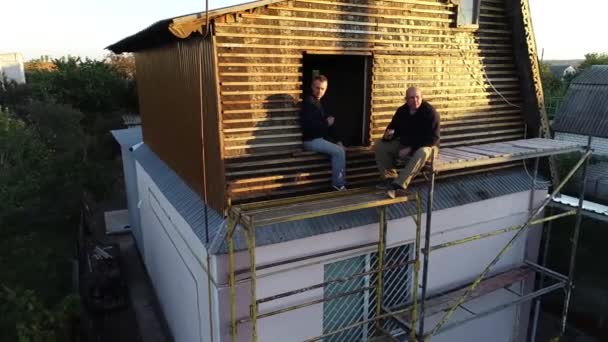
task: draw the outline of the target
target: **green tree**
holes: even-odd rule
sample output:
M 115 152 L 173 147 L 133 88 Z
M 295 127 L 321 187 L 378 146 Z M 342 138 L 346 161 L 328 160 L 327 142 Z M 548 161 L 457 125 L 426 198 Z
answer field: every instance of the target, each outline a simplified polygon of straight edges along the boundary
M 4 285 L 0 284 L 0 312 L 4 315 L 0 321 L 0 330 L 2 334 L 0 341 L 48 342 L 61 341 L 66 341 L 71 338 L 70 325 L 71 319 L 75 317 L 79 311 L 79 300 L 77 296 L 73 294 L 67 296 L 59 303 L 55 307 L 49 308 L 42 302 L 32 290 L 12 289 Z
M 560 103 L 562 98 L 565 94 L 566 88 L 563 81 L 550 70 L 550 64 L 542 62 L 540 66 L 541 75 L 541 79 L 545 101 L 545 105 L 548 114 L 550 118 L 552 118 Z
M 104 57 L 104 62 L 110 65 L 114 70 L 128 79 L 134 79 L 136 74 L 135 59 L 132 54 L 121 54 L 119 55 L 111 53 Z
M 13 117 L 4 111 L 0 111 L 0 185 L 0 221 L 5 222 L 9 218 L 20 213 L 26 213 L 39 210 L 42 206 L 41 199 L 39 195 L 40 191 L 47 186 L 46 181 L 46 176 L 50 171 L 50 152 L 32 129 L 26 126 L 24 122 Z
M 116 144 L 109 134 L 109 130 L 123 127 L 121 117 L 125 113 L 136 111 L 135 80 L 129 70 L 130 59 L 117 58 L 101 61 L 69 57 L 51 61 L 44 58 L 40 63 L 31 65 L 26 72 L 27 84 L 19 84 L 0 78 L 0 341 L 64 341 L 62 330 L 68 317 L 61 308 L 70 302 L 70 264 L 68 260 L 72 257 L 74 232 L 78 217 L 81 194 L 84 188 L 91 190 L 99 198 L 108 194 L 120 170 L 120 165 L 115 161 Z
M 589 67 L 593 65 L 608 65 L 608 53 L 589 53 L 585 55 L 585 59 L 580 65 L 577 69 L 579 73 L 583 71 Z
M 563 92 L 561 79 L 557 76 L 553 74 L 553 73 L 550 69 L 550 64 L 543 62 L 540 64 L 541 80 L 543 86 L 543 90 L 545 97 L 550 97 L 561 96 L 562 90 Z

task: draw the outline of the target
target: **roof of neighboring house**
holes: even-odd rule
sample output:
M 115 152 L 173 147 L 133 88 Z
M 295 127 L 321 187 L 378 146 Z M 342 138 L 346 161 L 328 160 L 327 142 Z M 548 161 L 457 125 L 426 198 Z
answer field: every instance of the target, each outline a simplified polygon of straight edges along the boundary
M 554 130 L 564 132 L 608 138 L 608 65 L 593 65 L 572 81 L 563 102 L 555 116 L 555 120 L 553 126 Z
M 549 68 L 551 72 L 552 73 L 557 77 L 562 78 L 564 75 L 564 71 L 571 65 L 551 65 Z
M 583 210 L 595 215 L 591 215 L 592 218 L 598 219 L 603 221 L 608 222 L 608 206 L 585 200 L 583 202 Z M 571 208 L 577 208 L 579 204 L 579 198 L 565 195 L 562 194 L 561 196 L 554 199 L 553 202 L 557 203 L 562 204 Z
M 197 236 L 211 254 L 227 254 L 227 246 L 225 242 L 226 228 L 226 221 L 220 214 L 206 205 L 197 194 L 144 144 L 134 151 L 135 158 L 151 177 L 163 194 L 190 225 Z M 528 190 L 531 182 L 529 177 L 523 169 L 518 168 L 489 173 L 451 178 L 448 182 L 437 181 L 434 197 L 434 209 L 439 210 Z M 377 216 L 374 208 L 343 214 L 339 214 L 258 228 L 256 230 L 256 242 L 258 246 L 268 245 L 352 228 L 377 222 Z M 401 205 L 389 206 L 388 216 L 391 220 L 406 216 L 405 208 Z M 242 250 L 246 248 L 242 235 L 238 232 L 235 236 L 235 250 Z M 415 191 L 424 186 L 419 184 L 411 187 Z M 205 227 L 205 210 L 207 214 L 207 231 Z
M 284 1 L 286 0 L 256 0 L 258 1 L 246 2 L 226 7 L 219 8 L 161 20 L 155 23 L 139 32 L 125 38 L 107 47 L 110 50 L 115 53 L 132 52 L 166 44 L 179 38 L 187 38 L 192 33 L 196 31 L 202 35 L 204 32 L 204 25 L 207 19 L 207 12 L 209 20 L 222 15 L 234 12 L 243 11 Z

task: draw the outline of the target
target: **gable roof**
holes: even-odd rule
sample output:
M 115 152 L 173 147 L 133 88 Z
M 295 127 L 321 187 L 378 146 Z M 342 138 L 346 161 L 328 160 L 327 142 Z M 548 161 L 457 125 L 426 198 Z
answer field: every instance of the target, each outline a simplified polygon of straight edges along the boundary
M 573 80 L 569 88 L 564 101 L 555 116 L 553 127 L 555 131 L 565 132 L 598 137 L 608 138 L 608 65 L 594 65 L 587 69 L 579 76 Z
M 211 254 L 227 254 L 226 236 L 227 228 L 226 220 L 217 212 L 205 204 L 200 197 L 152 151 L 144 144 L 134 152 L 135 158 L 156 184 L 163 194 L 190 226 L 201 242 Z M 521 167 L 488 173 L 469 175 L 451 178 L 447 181 L 438 180 L 434 194 L 434 210 L 440 210 L 476 202 L 523 191 L 530 190 L 530 177 Z M 377 223 L 377 216 L 374 209 L 365 210 L 267 226 L 256 229 L 256 242 L 258 246 L 269 245 L 352 228 Z M 403 205 L 388 206 L 387 214 L 390 221 L 408 215 Z M 235 250 L 246 250 L 246 243 L 241 233 L 236 233 L 235 238 Z M 420 191 L 426 197 L 426 183 L 411 185 L 412 191 Z M 205 227 L 205 210 L 207 214 L 207 231 Z M 537 183 L 537 188 L 544 189 L 541 183 Z M 423 206 L 427 201 L 423 198 Z
M 258 1 L 247 2 L 225 7 L 190 14 L 161 20 L 138 32 L 106 47 L 106 49 L 119 54 L 125 52 L 134 52 L 149 48 L 160 46 L 176 40 L 188 38 L 192 33 L 197 32 L 201 35 L 205 33 L 205 24 L 207 20 L 211 20 L 219 16 L 230 13 L 247 10 L 280 2 L 286 0 L 256 0 Z

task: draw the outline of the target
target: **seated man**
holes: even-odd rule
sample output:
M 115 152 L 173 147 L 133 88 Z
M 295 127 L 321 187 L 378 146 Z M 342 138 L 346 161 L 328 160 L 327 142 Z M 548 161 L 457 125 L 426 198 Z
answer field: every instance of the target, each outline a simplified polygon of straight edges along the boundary
M 418 171 L 422 168 L 427 160 L 431 157 L 432 153 L 437 153 L 440 139 L 440 117 L 434 107 L 427 102 L 422 100 L 422 94 L 420 90 L 414 87 L 409 87 L 406 92 L 406 104 L 398 108 L 386 130 L 382 139 L 377 141 L 374 147 L 375 151 L 376 161 L 383 183 L 378 185 L 379 189 L 389 190 L 389 195 L 394 198 L 396 190 L 405 190 Z M 406 161 L 405 167 L 397 174 L 394 168 L 394 162 L 396 158 Z
M 305 97 L 303 101 L 300 113 L 300 120 L 302 131 L 303 146 L 305 150 L 314 151 L 329 155 L 331 157 L 332 173 L 332 185 L 335 190 L 340 191 L 345 190 L 345 152 L 343 147 L 340 142 L 336 143 L 331 141 L 331 128 L 334 124 L 335 118 L 325 113 L 323 106 L 320 101 L 327 89 L 328 83 L 327 78 L 322 75 L 314 77 L 311 87 L 311 95 Z

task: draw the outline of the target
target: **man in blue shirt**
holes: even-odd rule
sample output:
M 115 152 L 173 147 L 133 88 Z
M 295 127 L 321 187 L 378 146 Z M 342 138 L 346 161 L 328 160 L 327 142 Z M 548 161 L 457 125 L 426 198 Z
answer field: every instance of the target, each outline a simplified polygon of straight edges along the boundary
M 328 82 L 327 77 L 320 75 L 313 78 L 311 86 L 311 95 L 306 96 L 303 101 L 300 113 L 300 122 L 302 130 L 302 134 L 303 146 L 305 150 L 314 151 L 325 154 L 330 156 L 332 168 L 332 185 L 335 190 L 339 191 L 346 190 L 345 185 L 345 153 L 344 148 L 340 142 L 334 143 L 331 134 L 331 129 L 334 125 L 336 118 L 325 113 L 321 100 L 327 90 Z

